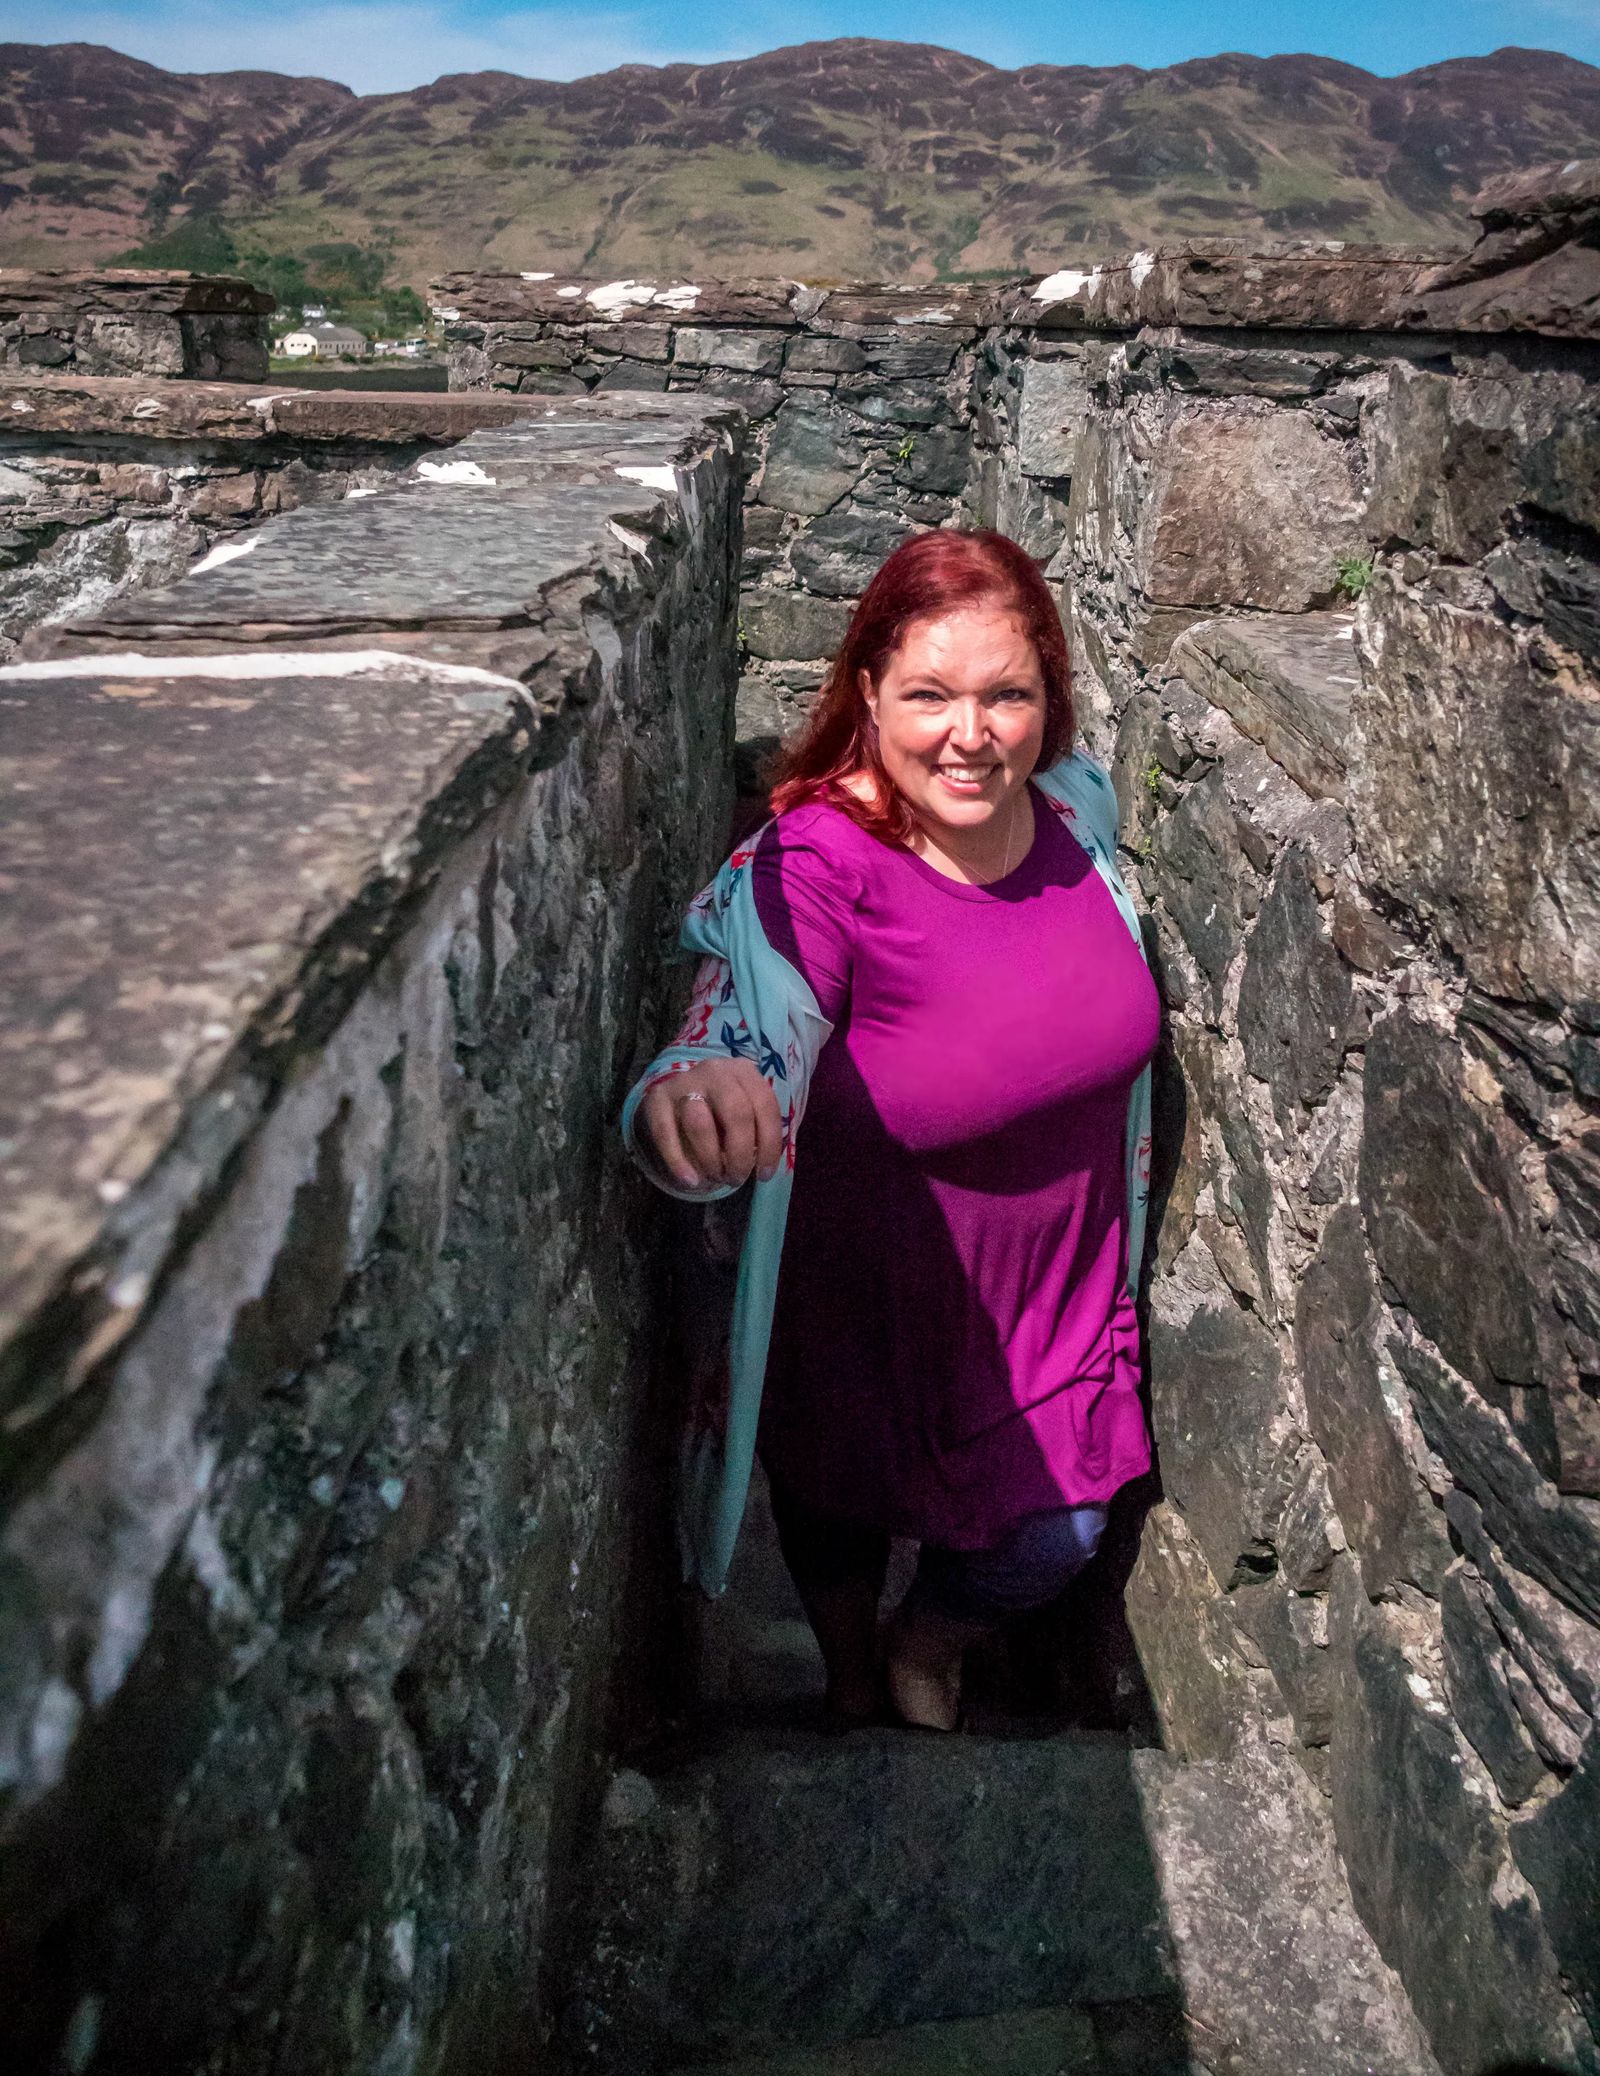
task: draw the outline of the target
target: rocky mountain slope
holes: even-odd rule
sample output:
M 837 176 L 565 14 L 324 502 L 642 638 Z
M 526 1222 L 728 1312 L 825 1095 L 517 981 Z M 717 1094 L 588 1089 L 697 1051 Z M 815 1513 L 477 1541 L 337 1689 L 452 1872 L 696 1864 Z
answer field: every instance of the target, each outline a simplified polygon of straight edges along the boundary
M 1465 199 L 1489 176 L 1528 163 L 1600 152 L 1600 70 L 1556 53 L 1510 48 L 1385 79 L 1328 58 L 1224 55 L 1160 70 L 1037 65 L 1009 72 L 943 48 L 843 39 L 712 66 L 628 67 L 563 85 L 492 73 L 453 76 L 405 93 L 359 96 L 332 82 L 258 73 L 175 75 L 100 47 L 0 45 L 0 261 L 75 264 L 152 246 L 177 263 L 355 247 L 386 256 L 389 280 L 420 283 L 443 266 L 484 265 L 613 272 L 772 271 L 813 279 L 1004 274 L 1182 233 L 1322 234 L 1419 244 L 1463 240 Z

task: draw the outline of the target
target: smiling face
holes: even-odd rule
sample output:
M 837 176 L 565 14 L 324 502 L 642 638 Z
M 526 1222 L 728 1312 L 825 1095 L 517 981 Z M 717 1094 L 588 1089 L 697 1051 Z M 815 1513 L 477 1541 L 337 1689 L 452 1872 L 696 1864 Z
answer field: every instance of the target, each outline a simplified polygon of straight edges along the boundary
M 863 673 L 861 691 L 878 724 L 880 756 L 889 778 L 936 843 L 943 832 L 958 840 L 980 836 L 988 824 L 1008 824 L 1017 796 L 1038 764 L 1046 721 L 1045 686 L 1038 655 L 1020 617 L 1009 607 L 991 602 L 912 621 L 874 686 Z

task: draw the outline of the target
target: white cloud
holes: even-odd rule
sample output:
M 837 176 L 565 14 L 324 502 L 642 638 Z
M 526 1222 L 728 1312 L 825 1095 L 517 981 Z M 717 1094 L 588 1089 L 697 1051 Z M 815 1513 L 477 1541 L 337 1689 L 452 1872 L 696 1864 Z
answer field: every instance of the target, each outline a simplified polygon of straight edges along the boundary
M 567 80 L 630 62 L 702 61 L 750 53 L 758 44 L 726 49 L 693 49 L 661 35 L 649 15 L 633 10 L 605 11 L 571 7 L 539 7 L 475 16 L 438 0 L 314 0 L 305 5 L 240 7 L 223 0 L 170 0 L 168 5 L 76 6 L 45 0 L 12 0 L 4 33 L 15 41 L 100 43 L 176 72 L 205 72 L 256 69 L 337 79 L 365 93 L 394 91 L 426 83 L 446 73 L 501 70 L 536 78 Z

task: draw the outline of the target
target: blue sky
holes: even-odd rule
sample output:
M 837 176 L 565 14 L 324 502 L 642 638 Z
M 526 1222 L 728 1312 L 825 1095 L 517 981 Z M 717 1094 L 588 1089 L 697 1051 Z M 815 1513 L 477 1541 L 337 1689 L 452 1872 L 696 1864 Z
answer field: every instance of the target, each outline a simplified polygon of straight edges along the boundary
M 1043 0 L 990 0 L 982 8 L 946 0 L 659 0 L 608 0 L 588 8 L 563 0 L 533 6 L 506 0 L 205 0 L 6 0 L 3 35 L 20 41 L 95 41 L 184 72 L 257 67 L 332 77 L 369 92 L 414 86 L 446 72 L 495 68 L 560 80 L 631 61 L 658 63 L 744 56 L 785 44 L 849 34 L 942 43 L 1008 67 L 1033 62 L 1162 65 L 1231 48 L 1260 54 L 1316 50 L 1388 75 L 1447 57 L 1477 54 L 1511 42 L 1559 50 L 1600 64 L 1600 0 L 1230 0 Z

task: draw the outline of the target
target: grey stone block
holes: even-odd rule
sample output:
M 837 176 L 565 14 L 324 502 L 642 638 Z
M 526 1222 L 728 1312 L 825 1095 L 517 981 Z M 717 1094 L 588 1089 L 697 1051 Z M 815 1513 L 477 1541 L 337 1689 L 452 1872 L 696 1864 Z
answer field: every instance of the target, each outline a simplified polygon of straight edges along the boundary
M 1150 1350 L 1154 1420 L 1164 1483 L 1197 1539 L 1218 1582 L 1225 1587 L 1272 1566 L 1291 1469 L 1285 1454 L 1290 1432 L 1277 1348 L 1261 1324 L 1237 1305 L 1218 1300 L 1204 1304 L 1182 1324 L 1168 1323 L 1158 1312 L 1152 1316 Z
M 1447 1576 L 1441 1595 L 1443 1662 L 1449 1700 L 1458 1725 L 1490 1771 L 1503 1801 L 1512 1808 L 1524 1803 L 1546 1775 L 1545 1767 L 1528 1736 L 1512 1697 L 1506 1674 L 1506 1654 L 1488 1611 L 1482 1582 L 1458 1565 Z
M 1540 1343 L 1548 1325 L 1540 1295 L 1549 1274 L 1536 1222 L 1519 1170 L 1517 1135 L 1503 1118 L 1467 1094 L 1457 1045 L 1431 1025 L 1399 1010 L 1375 1024 L 1367 1043 L 1364 1080 L 1366 1111 L 1359 1170 L 1360 1199 L 1375 1258 L 1386 1281 L 1446 1358 L 1480 1385 L 1540 1385 L 1544 1372 Z
M 1339 1721 L 1330 1754 L 1333 1819 L 1358 1909 L 1389 1963 L 1401 1972 L 1440 2061 L 1452 2073 L 1526 2063 L 1583 2068 L 1579 2030 L 1560 1992 L 1557 1963 L 1532 1895 L 1512 1875 L 1508 1845 L 1481 1778 L 1469 1792 L 1470 1760 L 1453 1728 L 1431 1654 L 1430 1625 L 1421 1617 L 1369 1604 L 1352 1578 L 1336 1596 L 1333 1645 L 1340 1679 Z
M 744 639 L 751 654 L 762 659 L 804 661 L 831 658 L 839 646 L 849 622 L 849 610 L 844 604 L 797 591 L 757 589 L 741 592 L 740 611 Z
M 1031 476 L 1058 478 L 1072 476 L 1078 440 L 1088 413 L 1088 390 L 1082 363 L 1077 360 L 1028 361 L 1023 368 L 1018 431 L 1018 459 L 1023 472 Z
M 1227 714 L 1244 735 L 1261 744 L 1297 785 L 1316 798 L 1344 799 L 1348 732 L 1358 673 L 1353 617 L 1344 613 L 1309 613 L 1291 616 L 1266 614 L 1204 620 L 1183 632 L 1172 645 L 1167 668 Z
M 813 520 L 793 542 L 790 552 L 791 566 L 809 589 L 834 597 L 856 597 L 863 591 L 884 559 L 914 530 L 890 513 L 851 511 L 828 514 Z
M 774 426 L 759 489 L 761 502 L 790 511 L 813 515 L 824 513 L 839 503 L 854 482 L 863 459 L 862 447 L 850 434 L 845 417 L 833 407 L 791 399 L 783 404 Z
M 1290 1126 L 1304 1107 L 1322 1102 L 1335 1085 L 1352 1032 L 1353 995 L 1349 973 L 1325 930 L 1306 857 L 1299 845 L 1286 849 L 1250 937 L 1241 978 L 1237 1012 L 1239 1033 L 1249 1071 L 1270 1087 L 1279 1125 Z
M 1311 1426 L 1322 1451 L 1340 1521 L 1359 1560 L 1366 1593 L 1375 1599 L 1403 1580 L 1435 1593 L 1450 1553 L 1439 1510 L 1410 1461 L 1399 1413 L 1388 1404 L 1380 1373 L 1376 1340 L 1382 1315 L 1358 1211 L 1350 1204 L 1334 1210 L 1299 1289 L 1295 1317 L 1295 1346 Z
M 785 363 L 786 334 L 768 329 L 746 331 L 679 326 L 674 333 L 673 358 L 675 362 L 763 375 L 776 374 Z

